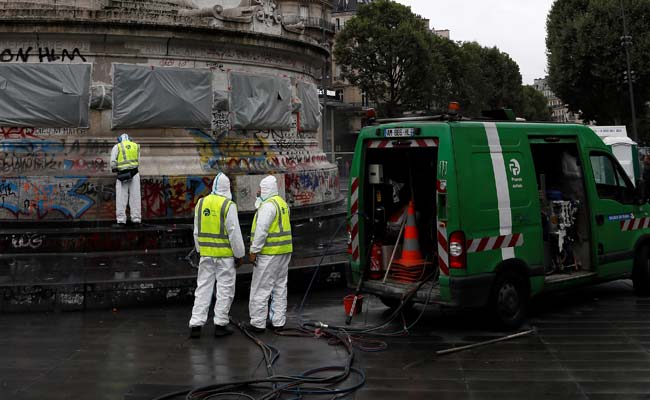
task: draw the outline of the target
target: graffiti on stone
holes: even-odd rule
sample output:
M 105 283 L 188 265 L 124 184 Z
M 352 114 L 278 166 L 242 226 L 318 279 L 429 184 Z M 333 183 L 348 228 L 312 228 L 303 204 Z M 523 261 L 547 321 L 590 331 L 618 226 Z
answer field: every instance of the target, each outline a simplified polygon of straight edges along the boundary
M 35 138 L 39 138 L 35 133 L 35 128 L 15 127 L 0 127 L 0 134 L 2 139 L 18 139 Z
M 142 194 L 142 202 L 143 214 L 145 218 L 168 217 L 189 217 L 193 216 L 194 208 L 199 199 L 207 195 L 211 192 L 212 177 L 188 176 L 190 177 L 164 177 L 150 178 L 141 180 Z
M 52 136 L 84 136 L 89 130 L 81 128 L 43 128 L 21 127 L 0 127 L 0 140 L 15 139 L 21 139 L 38 138 Z
M 17 218 L 21 215 L 34 217 L 40 220 L 52 212 L 57 212 L 69 219 L 78 219 L 94 204 L 93 200 L 87 196 L 77 192 L 78 188 L 89 178 L 85 177 L 54 177 L 44 176 L 42 177 L 29 177 L 7 178 L 2 179 L 1 184 L 6 185 L 16 196 L 3 197 L 0 205 L 0 209 L 6 209 Z
M 87 141 L 59 139 L 55 140 L 30 137 L 26 139 L 10 139 L 0 140 L 0 171 L 6 174 L 20 174 L 32 171 L 39 171 L 78 172 L 93 173 L 107 171 L 109 167 L 107 156 L 110 146 L 107 140 L 91 139 Z M 17 132 L 12 130 L 9 135 L 20 135 L 31 134 L 30 131 Z
M 215 135 L 218 135 L 229 131 L 230 129 L 229 113 L 226 111 L 213 111 L 212 116 L 212 126 L 211 128 Z
M 235 183 L 234 187 L 233 198 L 236 202 L 239 211 L 255 211 L 255 203 L 260 181 L 267 175 L 240 175 L 235 177 Z M 278 183 L 278 191 L 281 196 L 285 198 L 285 188 L 284 184 L 285 180 L 283 174 L 274 174 Z
M 58 61 L 62 62 L 80 60 L 83 62 L 87 62 L 86 58 L 82 53 L 80 49 L 76 47 L 71 49 L 65 48 L 59 50 L 55 48 L 43 47 L 34 48 L 31 46 L 14 49 L 10 48 L 4 48 L 0 53 L 0 62 L 21 62 L 25 63 L 31 61 L 30 57 L 37 60 L 41 63 L 46 62 L 54 62 Z
M 340 194 L 338 171 L 336 169 L 330 170 L 302 171 L 285 175 L 285 184 L 287 195 L 287 202 L 293 206 L 299 206 L 336 200 Z
M 43 244 L 45 238 L 45 234 L 33 233 L 24 233 L 22 234 L 16 234 L 12 235 L 11 244 L 14 249 L 36 249 L 40 248 Z
M 223 63 L 217 62 L 206 62 L 206 66 L 209 68 L 213 69 L 217 69 L 222 72 L 226 72 L 226 70 Z

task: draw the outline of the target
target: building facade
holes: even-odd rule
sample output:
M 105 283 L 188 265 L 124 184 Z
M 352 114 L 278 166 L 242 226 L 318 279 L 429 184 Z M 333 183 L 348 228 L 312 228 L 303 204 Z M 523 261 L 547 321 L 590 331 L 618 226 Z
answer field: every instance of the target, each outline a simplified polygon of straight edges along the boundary
M 549 108 L 552 114 L 552 120 L 556 122 L 575 123 L 582 124 L 582 121 L 577 114 L 570 112 L 566 104 L 553 93 L 548 83 L 548 77 L 536 79 L 535 78 L 533 86 L 545 96 Z

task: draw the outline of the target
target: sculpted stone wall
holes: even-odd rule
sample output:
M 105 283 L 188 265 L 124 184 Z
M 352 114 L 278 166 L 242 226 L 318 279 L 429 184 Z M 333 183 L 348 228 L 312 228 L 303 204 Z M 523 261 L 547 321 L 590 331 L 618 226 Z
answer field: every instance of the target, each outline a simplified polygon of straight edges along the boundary
M 89 128 L 29 127 L 0 126 L 0 220 L 88 220 L 114 220 L 115 195 L 114 178 L 109 165 L 110 151 L 119 132 L 111 128 L 110 94 L 113 63 L 127 63 L 157 68 L 174 67 L 212 70 L 213 90 L 228 91 L 228 71 L 238 71 L 288 77 L 294 88 L 297 81 L 319 82 L 326 50 L 311 41 L 285 37 L 280 24 L 275 22 L 272 11 L 253 18 L 247 27 L 252 28 L 257 23 L 280 30 L 278 35 L 258 30 L 253 33 L 202 23 L 203 17 L 171 16 L 179 21 L 197 21 L 192 30 L 175 24 L 134 24 L 129 21 L 134 15 L 125 11 L 124 1 L 78 1 L 68 0 L 56 4 L 88 9 L 82 12 L 101 12 L 91 25 L 84 23 L 83 18 L 62 21 L 62 13 L 47 17 L 47 12 L 64 13 L 64 9 L 46 10 L 34 5 L 31 25 L 17 24 L 9 9 L 0 10 L 0 63 L 88 63 L 92 65 L 93 96 L 103 93 L 110 101 L 95 101 L 91 109 Z M 318 132 L 301 132 L 297 126 L 298 114 L 293 114 L 294 126 L 286 131 L 263 129 L 252 131 L 234 131 L 230 129 L 227 111 L 214 111 L 212 129 L 128 129 L 129 136 L 142 145 L 141 167 L 143 216 L 146 220 L 191 218 L 196 200 L 209 192 L 213 178 L 220 170 L 230 175 L 241 211 L 252 211 L 257 184 L 264 175 L 270 173 L 277 176 L 289 202 L 293 207 L 310 206 L 336 201 L 340 198 L 336 166 L 328 162 L 318 144 Z M 174 12 L 200 10 L 188 1 L 171 1 L 143 2 L 158 6 L 174 6 Z M 124 7 L 109 11 L 118 2 Z

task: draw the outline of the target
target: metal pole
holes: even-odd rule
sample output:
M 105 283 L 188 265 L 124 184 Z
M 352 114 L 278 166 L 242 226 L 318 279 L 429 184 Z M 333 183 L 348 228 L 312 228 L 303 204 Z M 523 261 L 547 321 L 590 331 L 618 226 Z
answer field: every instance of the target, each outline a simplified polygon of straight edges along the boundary
M 327 97 L 326 78 L 326 74 L 328 69 L 328 65 L 329 57 L 327 56 L 324 63 L 322 73 L 322 83 L 321 83 L 323 94 L 323 109 L 322 120 L 323 140 L 324 142 L 327 133 L 326 129 L 327 117 Z M 321 28 L 322 34 L 321 45 L 325 48 L 325 2 L 321 0 Z M 333 152 L 334 145 L 333 140 L 330 136 L 330 144 Z M 332 158 L 332 162 L 336 161 Z M 330 131 L 332 128 L 330 126 Z
M 434 355 L 443 355 L 457 352 L 478 347 L 503 341 L 509 340 L 531 334 L 536 332 L 535 328 L 529 330 L 514 334 L 486 341 L 464 346 L 451 348 L 444 350 L 436 351 Z
M 624 35 L 622 39 L 622 45 L 625 49 L 627 70 L 627 74 L 629 93 L 631 111 L 632 123 L 632 140 L 638 143 L 638 139 L 636 119 L 636 115 L 634 98 L 633 85 L 631 71 L 629 48 L 632 38 L 629 34 L 626 19 L 625 8 L 622 0 L 620 0 L 620 4 L 623 22 Z
M 336 163 L 335 139 L 334 122 L 334 108 L 332 108 L 332 112 L 330 112 L 330 136 L 332 144 L 332 163 Z

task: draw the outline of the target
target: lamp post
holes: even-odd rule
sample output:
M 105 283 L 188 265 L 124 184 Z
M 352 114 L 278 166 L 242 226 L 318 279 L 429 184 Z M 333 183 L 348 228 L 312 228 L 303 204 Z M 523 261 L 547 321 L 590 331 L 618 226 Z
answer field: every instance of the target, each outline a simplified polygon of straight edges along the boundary
M 629 35 L 626 19 L 625 8 L 622 0 L 620 0 L 620 5 L 623 22 L 623 36 L 620 37 L 621 43 L 625 50 L 627 71 L 627 78 L 629 93 L 632 122 L 632 141 L 638 142 L 635 105 L 634 99 L 633 84 L 632 74 L 630 60 L 629 48 L 632 44 L 632 36 Z
M 327 116 L 327 77 L 328 65 L 330 57 L 327 56 L 323 65 L 321 79 L 321 86 L 323 94 L 323 109 L 321 122 L 322 128 L 323 144 L 325 141 L 326 134 L 327 132 L 326 128 Z M 324 48 L 326 43 L 325 28 L 325 1 L 321 0 L 321 21 L 320 21 L 322 37 L 321 38 L 321 44 Z M 330 137 L 332 154 L 334 150 L 334 144 L 333 139 L 334 138 Z M 334 162 L 333 154 L 332 156 L 332 162 Z M 330 127 L 330 130 L 333 130 L 333 127 Z

